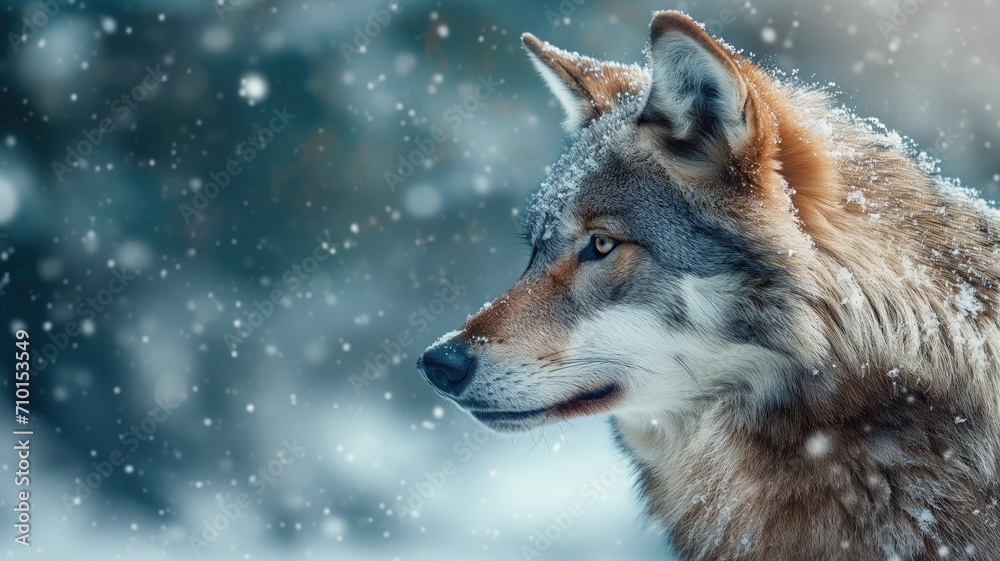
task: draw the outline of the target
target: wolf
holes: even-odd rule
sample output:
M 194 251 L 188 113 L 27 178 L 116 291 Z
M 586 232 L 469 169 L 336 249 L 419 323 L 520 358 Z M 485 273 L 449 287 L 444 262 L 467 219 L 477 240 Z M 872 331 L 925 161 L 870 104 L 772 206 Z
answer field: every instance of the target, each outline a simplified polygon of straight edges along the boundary
M 527 270 L 511 288 L 421 354 L 417 366 L 435 389 L 495 432 L 527 431 L 579 416 L 609 414 L 615 439 L 632 462 L 649 520 L 679 557 L 686 560 L 857 560 L 1000 559 L 1000 293 L 1000 213 L 956 182 L 941 178 L 936 163 L 897 134 L 836 104 L 829 93 L 764 69 L 677 11 L 655 12 L 649 30 L 646 66 L 616 64 L 566 52 L 525 34 L 522 39 L 530 60 L 567 113 L 569 144 L 527 206 L 526 227 L 532 250 Z

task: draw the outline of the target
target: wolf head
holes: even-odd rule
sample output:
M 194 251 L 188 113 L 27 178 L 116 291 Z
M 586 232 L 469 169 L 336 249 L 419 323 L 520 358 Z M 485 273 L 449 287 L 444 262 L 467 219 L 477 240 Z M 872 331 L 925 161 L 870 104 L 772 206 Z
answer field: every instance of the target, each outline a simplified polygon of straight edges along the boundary
M 806 186 L 824 182 L 822 165 L 809 161 L 818 146 L 809 146 L 809 132 L 782 117 L 788 105 L 772 78 L 748 60 L 715 41 L 687 17 L 676 12 L 658 12 L 651 21 L 647 68 L 603 62 L 558 50 L 526 33 L 522 41 L 533 63 L 568 115 L 565 126 L 573 140 L 529 204 L 527 225 L 533 251 L 526 271 L 513 287 L 421 355 L 417 365 L 442 395 L 453 400 L 485 425 L 499 431 L 518 431 L 581 415 L 609 412 L 648 420 L 683 411 L 727 392 L 758 400 L 777 399 L 787 381 L 775 373 L 814 348 L 819 336 L 797 317 L 787 293 L 810 289 L 790 280 L 786 261 L 811 246 L 787 186 L 790 181 Z M 807 188 L 798 196 L 814 196 Z

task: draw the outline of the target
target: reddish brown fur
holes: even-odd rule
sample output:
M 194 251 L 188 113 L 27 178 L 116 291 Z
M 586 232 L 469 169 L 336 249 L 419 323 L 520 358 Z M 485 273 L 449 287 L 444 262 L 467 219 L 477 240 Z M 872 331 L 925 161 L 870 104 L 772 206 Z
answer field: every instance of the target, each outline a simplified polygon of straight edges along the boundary
M 786 302 L 786 338 L 797 343 L 802 362 L 824 364 L 824 371 L 788 373 L 789 396 L 748 416 L 746 402 L 719 400 L 693 417 L 677 417 L 656 426 L 617 423 L 625 445 L 637 458 L 651 515 L 667 528 L 684 559 L 886 559 L 893 551 L 908 559 L 930 559 L 945 545 L 952 559 L 996 559 L 1000 553 L 997 474 L 1000 470 L 1000 379 L 996 365 L 1000 358 L 1000 226 L 967 203 L 942 192 L 902 149 L 880 145 L 875 134 L 844 117 L 832 118 L 825 96 L 784 86 L 746 58 L 720 46 L 689 19 L 676 13 L 659 13 L 651 25 L 652 38 L 674 30 L 694 38 L 729 67 L 740 84 L 751 140 L 731 155 L 738 185 L 712 177 L 682 187 L 700 208 L 714 210 L 720 223 L 773 252 L 765 257 L 795 280 L 799 299 Z M 606 64 L 547 48 L 532 37 L 525 44 L 582 96 L 591 100 L 591 119 L 612 108 L 619 95 L 633 95 L 639 73 L 600 75 L 589 70 Z M 963 282 L 973 288 L 983 309 L 973 317 L 957 317 L 954 298 Z M 805 445 L 818 434 L 828 439 L 831 453 L 811 454 Z M 573 276 L 547 281 L 545 297 L 556 298 Z M 861 301 L 849 302 L 843 271 L 848 271 Z M 833 125 L 829 138 L 807 123 L 818 117 Z M 920 521 L 925 509 L 935 520 L 925 528 Z M 969 343 L 983 337 L 978 358 Z M 629 275 L 631 267 L 623 266 L 612 274 Z M 531 315 L 534 304 L 518 308 Z
M 811 293 L 804 322 L 819 324 L 833 354 L 829 372 L 820 373 L 835 383 L 835 391 L 803 396 L 734 432 L 732 427 L 716 427 L 712 433 L 725 439 L 698 450 L 693 435 L 684 455 L 668 474 L 649 466 L 643 477 L 652 513 L 669 525 L 677 549 L 689 559 L 885 559 L 892 550 L 911 560 L 914 549 L 937 554 L 945 546 L 952 559 L 991 559 L 1000 554 L 996 476 L 1000 382 L 996 373 L 998 261 L 997 224 L 961 202 L 949 199 L 902 151 L 877 146 L 852 126 L 839 125 L 832 139 L 821 138 L 803 125 L 803 110 L 826 111 L 822 99 L 792 101 L 792 93 L 746 59 L 725 52 L 733 60 L 747 91 L 748 122 L 753 123 L 751 145 L 735 157 L 752 191 L 752 197 L 728 196 L 729 225 L 764 246 L 799 247 L 800 234 L 788 228 L 788 211 L 797 213 L 802 234 L 813 244 L 812 259 L 790 259 L 777 254 L 773 260 Z M 975 317 L 952 323 L 956 310 L 950 305 L 961 283 L 972 285 L 984 309 Z M 838 271 L 849 270 L 864 298 L 859 311 L 844 304 Z M 813 457 L 803 444 L 819 431 L 828 436 L 836 455 Z M 983 334 L 986 365 L 974 363 L 969 350 L 952 339 L 961 333 L 965 340 Z M 905 281 L 904 258 L 927 273 L 927 288 Z M 869 208 L 847 202 L 849 192 L 862 188 Z M 708 410 L 700 423 L 722 422 L 727 412 Z M 830 156 L 831 143 L 865 157 Z M 655 438 L 634 433 L 624 435 L 628 445 Z M 941 322 L 936 328 L 919 326 L 928 313 Z M 684 28 L 704 43 L 708 37 L 692 24 Z M 934 517 L 926 529 L 919 526 L 923 511 Z M 676 24 L 677 15 L 656 17 L 653 34 L 661 19 Z M 792 208 L 781 202 L 786 183 Z M 679 429 L 681 434 L 698 432 L 697 425 Z M 719 192 L 702 192 L 693 197 L 719 197 Z
M 603 62 L 587 57 L 572 54 L 553 48 L 530 34 L 523 34 L 523 44 L 554 72 L 570 87 L 577 96 L 588 101 L 583 106 L 588 120 L 610 110 L 618 104 L 621 95 L 635 95 L 640 92 L 645 82 L 645 77 L 640 67 Z
M 467 320 L 456 339 L 469 341 L 475 346 L 488 341 L 490 345 L 516 349 L 518 353 L 535 358 L 552 354 L 565 348 L 565 342 L 568 337 L 567 330 L 544 317 L 544 311 L 550 303 L 568 290 L 578 269 L 578 264 L 574 256 L 563 259 L 552 266 L 543 277 L 519 282 L 489 306 Z

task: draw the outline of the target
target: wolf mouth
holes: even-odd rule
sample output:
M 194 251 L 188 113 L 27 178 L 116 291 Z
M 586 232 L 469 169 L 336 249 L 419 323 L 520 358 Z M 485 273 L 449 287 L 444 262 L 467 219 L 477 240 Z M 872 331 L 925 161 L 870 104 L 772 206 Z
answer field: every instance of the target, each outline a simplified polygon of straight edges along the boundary
M 480 422 L 492 427 L 509 427 L 527 424 L 524 422 L 543 417 L 550 416 L 560 418 L 567 418 L 582 415 L 598 413 L 606 409 L 607 402 L 614 398 L 620 391 L 616 384 L 610 383 L 577 395 L 573 398 L 548 407 L 522 411 L 506 411 L 479 409 L 467 409 Z

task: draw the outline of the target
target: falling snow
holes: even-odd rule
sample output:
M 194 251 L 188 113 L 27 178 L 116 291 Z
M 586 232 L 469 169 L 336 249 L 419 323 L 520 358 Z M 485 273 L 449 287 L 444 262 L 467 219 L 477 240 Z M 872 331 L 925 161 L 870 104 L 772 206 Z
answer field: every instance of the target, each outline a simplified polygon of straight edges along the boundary
M 0 316 L 8 333 L 27 328 L 32 340 L 32 424 L 39 446 L 32 490 L 38 559 L 149 559 L 194 557 L 190 539 L 221 519 L 226 526 L 197 556 L 204 559 L 517 559 L 526 545 L 620 457 L 600 417 L 518 438 L 487 433 L 423 381 L 413 365 L 423 349 L 454 336 L 469 315 L 489 308 L 525 267 L 530 251 L 515 234 L 531 223 L 530 242 L 549 239 L 568 226 L 558 219 L 584 177 L 612 159 L 631 127 L 597 124 L 567 143 L 559 108 L 537 78 L 518 42 L 524 30 L 589 54 L 644 64 L 645 15 L 665 2 L 509 2 L 500 10 L 475 10 L 460 2 L 204 2 L 13 2 L 2 12 L 9 32 L 0 69 L 5 123 L 0 147 Z M 687 5 L 706 28 L 803 87 L 823 90 L 843 105 L 832 119 L 858 120 L 861 106 L 874 143 L 907 151 L 938 183 L 948 202 L 935 217 L 951 220 L 950 205 L 971 202 L 983 215 L 1000 216 L 986 200 L 1000 197 L 1000 128 L 994 6 L 926 2 L 898 31 L 879 32 L 877 2 L 815 3 L 755 0 Z M 622 476 L 604 491 L 543 558 L 663 559 L 660 540 L 644 529 L 630 479 Z M 977 285 L 953 284 L 945 304 L 961 321 L 981 320 L 994 298 Z M 818 467 L 841 454 L 830 433 L 816 431 L 799 444 Z M 845 267 L 836 272 L 838 297 L 850 313 L 863 308 L 860 278 Z M 884 223 L 891 215 L 856 187 L 837 203 Z M 802 124 L 822 141 L 816 152 L 838 151 L 832 120 L 807 114 Z M 896 266 L 915 287 L 931 281 L 926 267 L 905 258 Z M 909 372 L 885 365 L 872 374 L 901 393 Z M 933 511 L 913 511 L 913 523 L 930 534 L 938 523 Z M 621 115 L 637 116 L 642 97 L 623 102 Z M 975 429 L 976 419 L 953 415 L 955 430 Z M 447 284 L 466 287 L 453 299 L 440 297 Z M 925 317 L 924 331 L 956 318 Z M 663 415 L 645 425 L 657 432 L 670 424 Z M 691 502 L 717 509 L 700 490 Z M 752 535 L 738 536 L 748 550 L 760 542 Z M 384 178 L 391 171 L 404 180 L 390 188 Z M 809 380 L 827 380 L 831 372 L 816 370 Z M 499 84 L 482 100 L 483 82 Z M 975 353 L 984 340 L 964 342 Z M 37 12 L 57 3 L 58 14 Z

